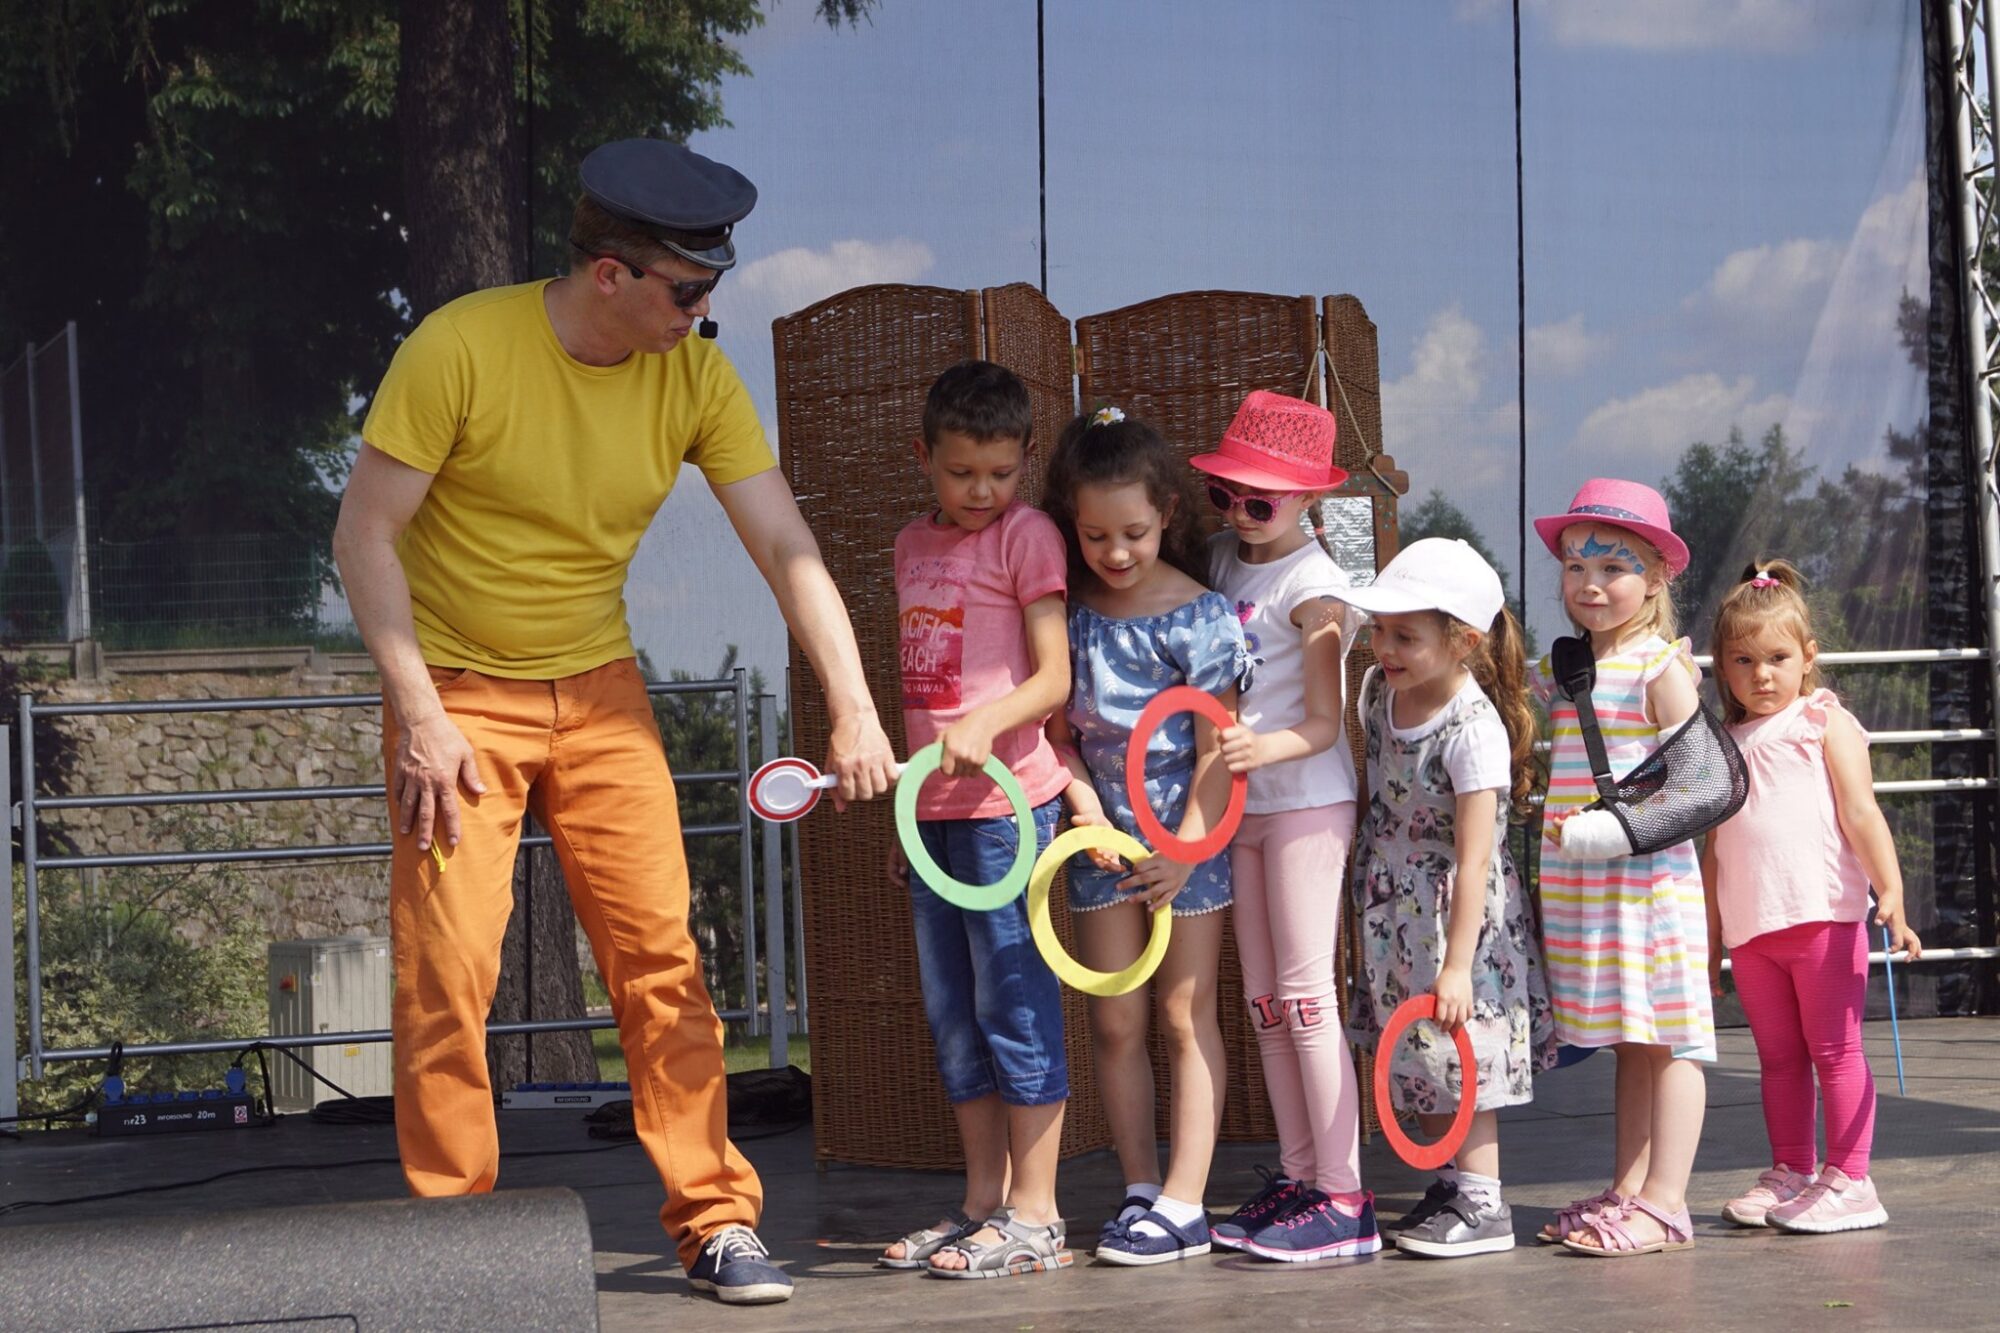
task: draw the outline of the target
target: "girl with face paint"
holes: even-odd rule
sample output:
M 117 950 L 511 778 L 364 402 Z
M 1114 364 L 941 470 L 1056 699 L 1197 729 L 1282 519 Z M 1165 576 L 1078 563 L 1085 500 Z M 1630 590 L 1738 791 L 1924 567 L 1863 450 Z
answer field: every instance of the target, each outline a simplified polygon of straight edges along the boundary
M 1693 1236 L 1684 1198 L 1706 1106 L 1703 1063 L 1716 1059 L 1708 965 L 1707 913 L 1694 843 L 1685 841 L 1653 854 L 1602 857 L 1579 838 L 1565 846 L 1564 824 L 1598 796 L 1575 704 L 1555 691 L 1550 663 L 1545 657 L 1535 674 L 1536 689 L 1550 709 L 1552 747 L 1541 851 L 1541 889 L 1548 978 L 1558 1040 L 1578 1048 L 1612 1047 L 1617 1053 L 1616 1156 L 1611 1182 L 1604 1192 L 1566 1207 L 1538 1238 L 1593 1257 L 1625 1257 L 1689 1247 Z M 1595 479 L 1584 484 L 1565 513 L 1535 519 L 1536 530 L 1559 563 L 1563 610 L 1596 659 L 1591 698 L 1614 775 L 1629 772 L 1698 709 L 1698 673 L 1685 638 L 1677 638 L 1670 583 L 1688 564 L 1688 548 L 1673 530 L 1664 500 L 1650 488 L 1625 480 Z

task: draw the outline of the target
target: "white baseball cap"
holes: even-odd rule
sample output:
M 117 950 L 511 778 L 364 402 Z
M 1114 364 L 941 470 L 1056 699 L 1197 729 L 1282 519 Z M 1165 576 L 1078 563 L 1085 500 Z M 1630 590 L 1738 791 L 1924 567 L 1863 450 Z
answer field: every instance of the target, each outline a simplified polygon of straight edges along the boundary
M 1506 603 L 1500 577 L 1469 543 L 1459 539 L 1424 538 L 1409 545 L 1390 561 L 1370 586 L 1344 592 L 1341 599 L 1357 609 L 1374 614 L 1399 614 L 1429 610 L 1441 611 L 1482 632 L 1487 631 Z

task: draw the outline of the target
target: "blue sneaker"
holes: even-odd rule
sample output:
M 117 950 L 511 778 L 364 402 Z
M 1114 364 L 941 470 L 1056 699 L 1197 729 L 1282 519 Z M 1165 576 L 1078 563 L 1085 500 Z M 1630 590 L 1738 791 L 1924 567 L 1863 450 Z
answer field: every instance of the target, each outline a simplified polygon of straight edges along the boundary
M 1305 1202 L 1284 1217 L 1252 1234 L 1240 1248 L 1258 1257 L 1283 1262 L 1307 1262 L 1326 1258 L 1360 1256 L 1377 1252 L 1383 1247 L 1374 1215 L 1372 1194 L 1365 1194 L 1359 1214 L 1350 1217 L 1335 1206 L 1329 1196 L 1315 1189 L 1305 1191 Z
M 1210 1253 L 1211 1235 L 1205 1220 L 1197 1220 L 1186 1227 L 1178 1226 L 1159 1212 L 1150 1209 L 1132 1223 L 1122 1225 L 1102 1237 L 1094 1253 L 1096 1258 L 1109 1263 L 1126 1266 L 1141 1266 L 1169 1262 Z M 1136 1229 L 1140 1221 L 1151 1223 L 1166 1234 L 1160 1235 L 1145 1234 Z
M 1213 1225 L 1210 1230 L 1212 1244 L 1226 1249 L 1241 1250 L 1248 1237 L 1287 1214 L 1302 1201 L 1307 1191 L 1301 1183 L 1258 1165 L 1257 1170 L 1266 1182 L 1258 1194 L 1224 1220 Z
M 723 1303 L 738 1304 L 776 1303 L 788 1300 L 793 1292 L 792 1280 L 769 1261 L 768 1252 L 751 1228 L 737 1224 L 721 1227 L 704 1241 L 700 1255 L 687 1273 L 691 1285 L 698 1290 L 711 1293 Z

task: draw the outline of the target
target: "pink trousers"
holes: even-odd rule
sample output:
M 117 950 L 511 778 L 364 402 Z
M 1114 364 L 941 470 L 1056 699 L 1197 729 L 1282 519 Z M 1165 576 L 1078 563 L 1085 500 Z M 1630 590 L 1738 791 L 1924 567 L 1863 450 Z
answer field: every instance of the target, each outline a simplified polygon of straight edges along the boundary
M 1815 1071 L 1825 1110 L 1826 1162 L 1857 1181 L 1868 1174 L 1876 1107 L 1875 1086 L 1863 1051 L 1861 1028 L 1867 981 L 1867 931 L 1863 922 L 1813 922 L 1761 935 L 1730 950 L 1736 987 L 1752 1030 L 1761 1068 L 1762 1103 L 1775 1164 L 1810 1174 L 1816 1162 Z
M 1333 1195 L 1359 1191 L 1359 1105 L 1357 1080 L 1339 1012 L 1335 964 L 1343 906 L 1343 877 L 1356 819 L 1355 804 L 1342 804 L 1246 817 L 1231 847 L 1234 930 L 1268 1095 L 1278 1127 L 1282 1173 Z

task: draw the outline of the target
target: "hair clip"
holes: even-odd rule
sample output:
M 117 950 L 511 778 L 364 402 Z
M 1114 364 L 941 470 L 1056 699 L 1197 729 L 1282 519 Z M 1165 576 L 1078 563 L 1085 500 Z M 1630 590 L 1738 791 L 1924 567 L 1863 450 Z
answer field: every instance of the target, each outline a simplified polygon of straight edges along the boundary
M 1748 581 L 1750 586 L 1754 588 L 1771 588 L 1780 586 L 1780 580 L 1774 577 L 1766 570 L 1758 570 L 1752 578 Z
M 1091 418 L 1091 427 L 1112 425 L 1126 421 L 1126 415 L 1121 409 L 1115 406 L 1107 405 L 1098 409 Z

